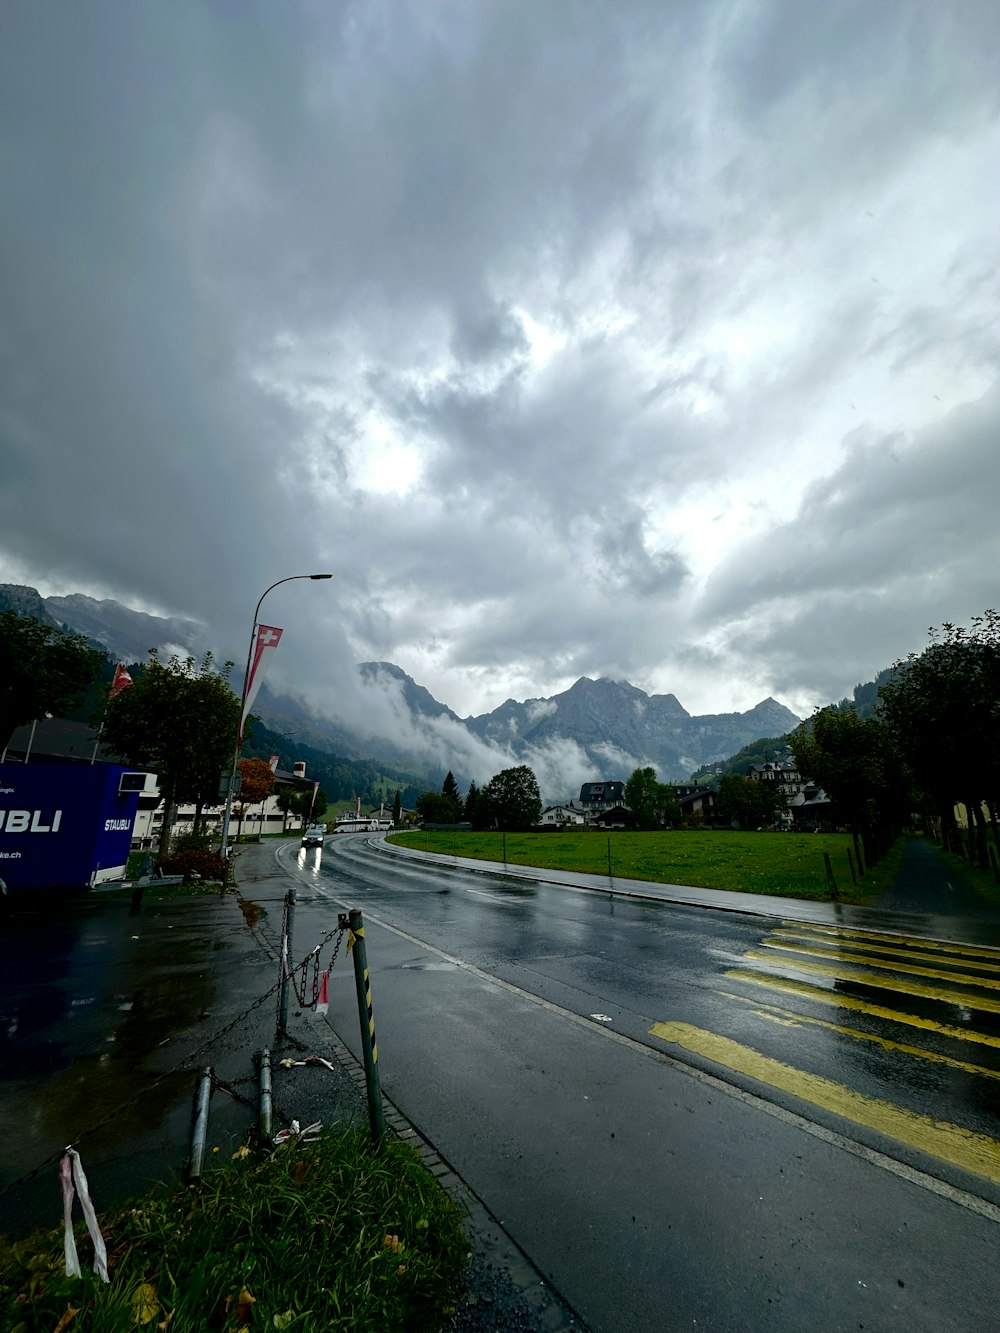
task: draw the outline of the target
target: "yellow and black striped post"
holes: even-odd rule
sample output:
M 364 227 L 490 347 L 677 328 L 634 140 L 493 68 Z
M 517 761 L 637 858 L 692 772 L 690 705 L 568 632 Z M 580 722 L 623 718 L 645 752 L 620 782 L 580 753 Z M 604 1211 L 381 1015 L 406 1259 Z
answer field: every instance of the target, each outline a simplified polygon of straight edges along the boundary
M 385 1135 L 385 1125 L 381 1098 L 378 1068 L 378 1056 L 363 920 L 361 911 L 353 908 L 349 913 L 349 947 L 353 954 L 360 1023 L 363 1060 L 365 1071 L 369 1122 L 373 1140 L 380 1141 Z

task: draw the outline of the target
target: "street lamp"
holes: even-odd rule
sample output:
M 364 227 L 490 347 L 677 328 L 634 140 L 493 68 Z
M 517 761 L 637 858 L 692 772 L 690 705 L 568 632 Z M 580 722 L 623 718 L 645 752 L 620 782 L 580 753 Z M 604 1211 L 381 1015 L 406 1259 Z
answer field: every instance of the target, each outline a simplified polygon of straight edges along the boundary
M 256 639 L 261 605 L 269 592 L 284 583 L 300 579 L 307 579 L 315 581 L 326 580 L 333 578 L 332 573 L 314 573 L 316 574 L 288 576 L 277 581 L 264 590 L 259 599 L 255 610 L 243 681 L 240 706 L 240 723 L 235 744 L 233 764 L 227 788 L 221 840 L 221 855 L 227 858 L 229 854 L 229 833 L 232 811 L 233 793 L 238 767 L 242 738 L 243 715 L 248 688 L 251 662 Z

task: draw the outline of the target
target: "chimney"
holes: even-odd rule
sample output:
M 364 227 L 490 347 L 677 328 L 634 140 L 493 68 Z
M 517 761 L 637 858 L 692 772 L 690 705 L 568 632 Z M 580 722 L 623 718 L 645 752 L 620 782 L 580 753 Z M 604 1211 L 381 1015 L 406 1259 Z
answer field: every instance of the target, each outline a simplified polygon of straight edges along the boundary
M 306 765 L 304 761 L 295 761 L 293 765 L 293 773 L 296 778 L 304 778 L 306 773 Z

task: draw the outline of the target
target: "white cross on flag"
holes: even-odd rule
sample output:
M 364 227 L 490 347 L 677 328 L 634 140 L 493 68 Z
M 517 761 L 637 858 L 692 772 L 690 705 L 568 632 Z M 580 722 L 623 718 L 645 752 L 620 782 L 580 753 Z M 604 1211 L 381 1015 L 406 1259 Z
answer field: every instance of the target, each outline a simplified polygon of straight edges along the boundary
M 278 645 L 283 631 L 279 628 L 258 624 L 251 663 L 246 683 L 239 738 L 241 745 L 244 737 L 245 722 L 261 684 L 271 656 Z

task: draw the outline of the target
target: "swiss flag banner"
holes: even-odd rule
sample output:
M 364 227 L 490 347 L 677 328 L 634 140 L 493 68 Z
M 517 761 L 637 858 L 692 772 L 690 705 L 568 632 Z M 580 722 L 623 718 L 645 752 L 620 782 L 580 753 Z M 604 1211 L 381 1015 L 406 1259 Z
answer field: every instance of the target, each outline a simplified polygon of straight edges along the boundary
M 245 687 L 244 701 L 240 724 L 239 740 L 241 745 L 244 737 L 245 722 L 255 698 L 258 692 L 271 657 L 279 642 L 283 632 L 281 628 L 259 624 L 256 628 L 256 633 L 249 671 Z
M 110 698 L 114 698 L 124 689 L 133 685 L 133 681 L 131 676 L 122 663 L 118 663 L 110 689 Z

